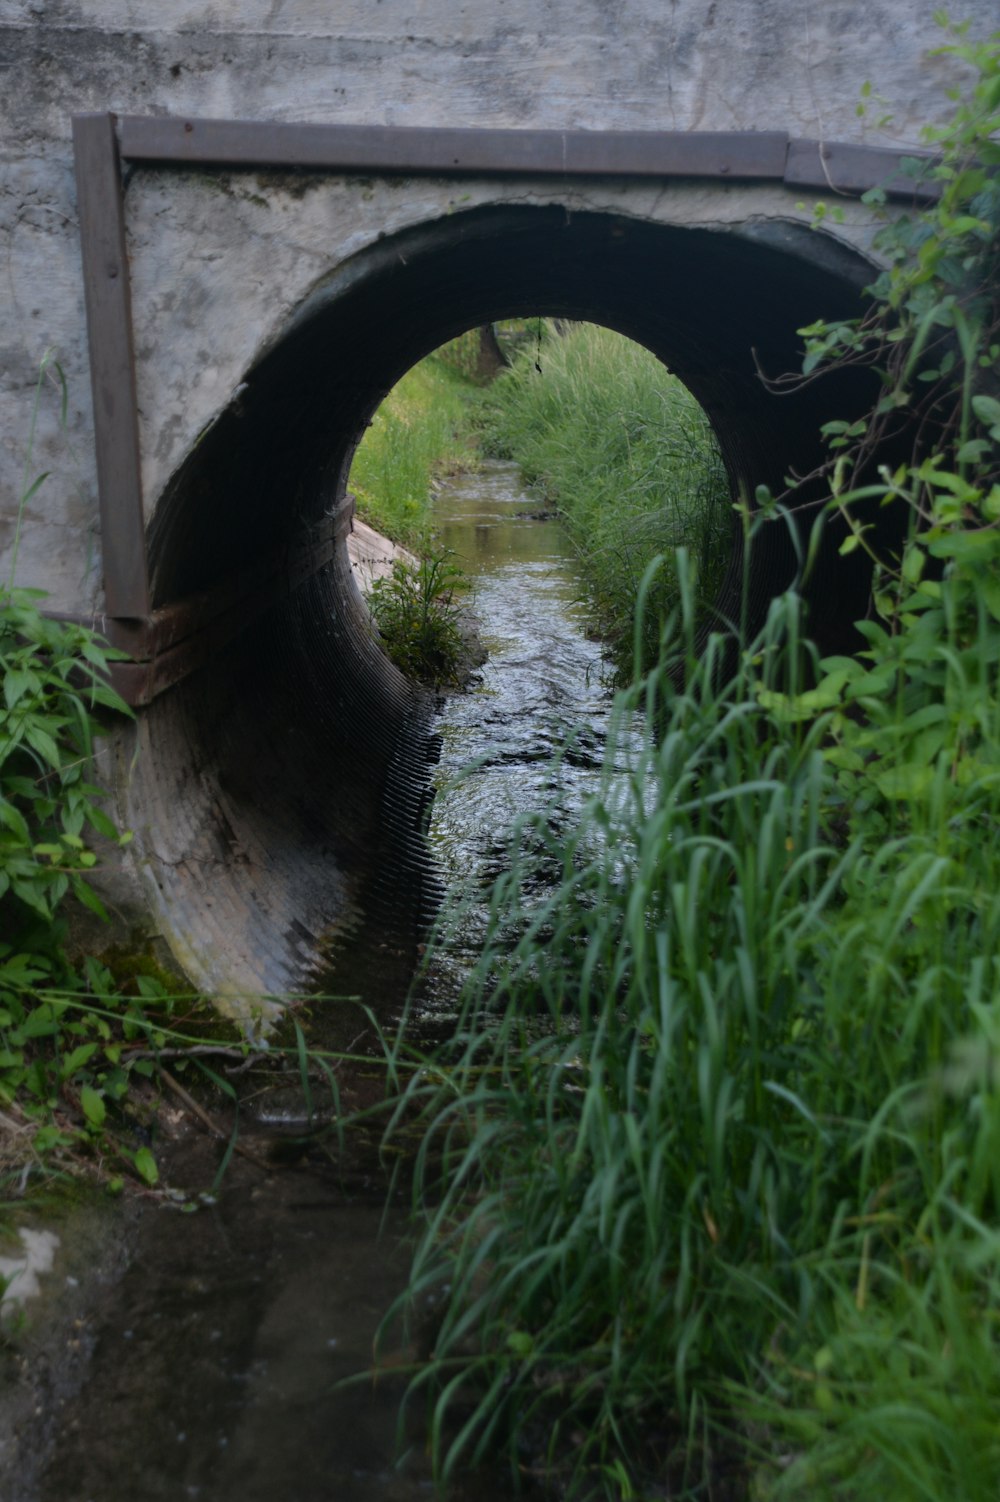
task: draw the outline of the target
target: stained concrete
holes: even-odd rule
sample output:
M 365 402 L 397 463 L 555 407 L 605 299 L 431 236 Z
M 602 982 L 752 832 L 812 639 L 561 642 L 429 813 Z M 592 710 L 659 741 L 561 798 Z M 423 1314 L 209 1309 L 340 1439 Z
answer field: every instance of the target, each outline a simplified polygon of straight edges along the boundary
M 780 130 L 821 138 L 916 146 L 921 124 L 948 110 L 942 87 L 956 79 L 956 66 L 929 53 L 941 37 L 929 13 L 904 0 L 804 8 L 798 0 L 475 0 L 341 0 L 236 0 L 163 6 L 150 0 L 0 0 L 0 253 L 7 296 L 0 319 L 0 568 L 9 562 L 39 361 L 48 347 L 57 353 L 68 384 L 68 422 L 60 429 L 58 393 L 50 387 L 39 410 L 28 474 L 51 473 L 27 510 L 20 545 L 18 581 L 48 589 L 61 609 L 85 609 L 100 604 L 100 561 L 89 388 L 70 141 L 70 116 L 87 110 L 407 125 L 699 130 Z M 524 184 L 329 181 L 308 194 L 253 179 L 155 172 L 138 174 L 127 195 L 130 252 L 134 277 L 146 501 L 151 513 L 172 471 L 303 298 L 327 273 L 383 234 L 489 200 L 566 200 L 569 210 L 613 201 L 615 211 L 647 217 L 658 196 L 647 187 L 577 190 L 570 196 Z M 674 222 L 708 223 L 759 214 L 803 217 L 794 194 L 756 191 L 748 197 L 693 188 L 671 190 L 654 212 Z M 868 79 L 894 119 L 881 131 L 854 114 L 860 86 Z M 962 13 L 986 31 L 996 21 L 991 0 L 969 0 Z
M 127 171 L 126 220 L 133 298 L 145 507 L 156 604 L 166 604 L 306 539 L 343 497 L 352 449 L 379 400 L 411 362 L 453 334 L 494 317 L 535 312 L 601 320 L 648 345 L 687 382 L 715 423 L 734 491 L 808 472 L 817 459 L 820 420 L 864 408 L 863 379 L 771 398 L 758 375 L 796 368 L 801 323 L 855 312 L 872 269 L 873 213 L 845 199 L 843 223 L 810 230 L 812 198 L 773 184 L 396 178 L 143 167 Z M 372 124 L 558 128 L 781 131 L 814 138 L 917 147 L 920 123 L 948 114 L 944 86 L 962 81 L 963 66 L 932 55 L 941 33 L 909 0 L 830 5 L 815 13 L 796 0 L 390 0 L 230 0 L 214 4 L 141 0 L 0 0 L 0 276 L 0 567 L 9 570 L 23 478 L 50 472 L 25 510 L 16 574 L 64 611 L 100 608 L 101 590 L 91 410 L 69 117 L 83 110 Z M 137 832 L 129 859 L 136 892 L 188 976 L 246 1007 L 307 982 L 321 953 L 382 912 L 419 919 L 429 706 L 377 652 L 346 551 L 201 670 L 156 701 L 110 748 L 120 818 Z M 821 561 L 813 576 L 814 623 L 826 644 L 837 646 L 866 588 L 862 575 Z M 794 549 L 776 533 L 751 584 L 756 609 L 794 574 Z M 894 117 L 881 129 L 855 113 L 866 80 Z M 39 395 L 36 375 L 45 349 L 56 351 L 68 399 L 63 427 L 54 365 Z M 995 25 L 992 0 L 970 0 L 964 11 L 981 34 Z

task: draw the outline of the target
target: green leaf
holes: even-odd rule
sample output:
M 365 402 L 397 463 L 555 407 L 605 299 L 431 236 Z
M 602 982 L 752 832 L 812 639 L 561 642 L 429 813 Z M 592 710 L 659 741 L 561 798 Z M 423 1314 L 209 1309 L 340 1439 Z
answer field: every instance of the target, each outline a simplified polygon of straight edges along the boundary
M 24 1038 L 36 1038 L 54 1036 L 59 1030 L 59 1024 L 51 1006 L 43 1004 L 28 1015 L 21 1029 Z
M 11 890 L 17 898 L 46 921 L 51 921 L 52 915 L 51 910 L 45 899 L 43 892 L 29 881 L 11 878 Z
M 932 538 L 928 543 L 928 551 L 936 558 L 950 558 L 961 564 L 979 564 L 1000 557 L 1000 533 L 987 527 L 976 530 L 970 529 L 948 531 Z
M 989 428 L 991 432 L 991 436 L 1000 441 L 1000 401 L 990 396 L 981 394 L 972 397 L 972 407 L 979 421 Z
M 103 920 L 107 922 L 108 914 L 101 900 L 89 885 L 81 879 L 75 878 L 72 883 L 74 895 L 82 904 Z
M 932 784 L 934 776 L 934 769 L 926 765 L 910 764 L 888 769 L 874 778 L 877 787 L 884 797 L 895 800 L 918 800 L 926 797 Z
M 110 992 L 114 989 L 114 981 L 110 969 L 92 956 L 86 956 L 84 960 L 84 970 L 89 988 L 96 995 L 100 995 Z
M 35 675 L 27 669 L 9 669 L 6 673 L 4 679 L 4 699 L 8 709 L 12 709 L 18 702 L 29 688 L 37 688 L 38 681 Z
M 926 560 L 926 555 L 921 547 L 910 545 L 905 550 L 902 562 L 902 575 L 906 582 L 912 585 L 917 584 L 922 576 Z
M 59 770 L 62 763 L 62 758 L 55 742 L 50 734 L 40 726 L 35 723 L 25 728 L 25 738 L 29 745 L 54 769 Z
M 139 1175 L 148 1185 L 153 1186 L 158 1182 L 159 1174 L 155 1159 L 149 1148 L 144 1147 L 137 1150 L 132 1158 L 134 1166 Z
M 989 613 L 996 622 L 1000 623 L 1000 580 L 993 573 L 985 573 L 978 581 L 978 588 Z
M 30 845 L 31 837 L 28 825 L 22 813 L 11 803 L 0 797 L 0 824 L 13 832 L 24 845 Z
M 86 811 L 86 818 L 93 828 L 108 839 L 119 839 L 117 827 L 104 811 L 92 805 L 88 805 Z
M 21 499 L 21 505 L 27 505 L 28 504 L 48 477 L 51 472 L 45 471 L 37 477 L 24 493 Z
M 80 1091 L 80 1102 L 85 1116 L 89 1125 L 97 1129 L 103 1126 L 106 1116 L 106 1108 L 104 1100 L 101 1094 L 91 1086 L 85 1084 Z M 147 1179 L 151 1183 L 156 1181 Z
M 75 1073 L 92 1058 L 98 1047 L 95 1043 L 86 1043 L 79 1046 L 63 1057 L 61 1061 L 60 1078 L 65 1081 Z

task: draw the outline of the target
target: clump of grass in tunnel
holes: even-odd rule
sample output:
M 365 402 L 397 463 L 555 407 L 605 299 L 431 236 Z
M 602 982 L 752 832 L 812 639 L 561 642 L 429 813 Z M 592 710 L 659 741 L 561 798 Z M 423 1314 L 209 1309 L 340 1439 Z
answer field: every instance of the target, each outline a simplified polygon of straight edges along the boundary
M 374 581 L 367 600 L 384 649 L 400 669 L 409 676 L 436 687 L 456 683 L 468 652 L 462 621 L 461 598 L 468 588 L 468 579 L 447 552 L 432 552 L 413 565 L 397 559 L 390 574 Z
M 349 483 L 362 518 L 392 540 L 418 549 L 425 545 L 430 531 L 434 476 L 450 469 L 461 469 L 475 462 L 475 443 L 470 437 L 470 407 L 478 399 L 479 389 L 460 361 L 452 357 L 450 347 L 446 345 L 410 369 L 381 403 L 353 458 Z
M 540 487 L 557 505 L 578 548 L 599 629 L 610 641 L 621 674 L 632 666 L 632 619 L 638 583 L 651 557 L 684 545 L 697 565 L 700 591 L 708 601 L 714 597 L 731 550 L 733 517 L 722 460 L 704 412 L 683 385 L 650 352 L 606 328 L 588 324 L 560 324 L 562 333 L 539 321 L 537 338 L 521 342 L 509 371 L 502 373 L 486 395 L 482 416 L 486 450 L 518 460 L 528 481 Z M 643 666 L 649 668 L 657 652 L 657 623 L 673 604 L 677 585 L 669 565 L 659 573 L 648 608 Z

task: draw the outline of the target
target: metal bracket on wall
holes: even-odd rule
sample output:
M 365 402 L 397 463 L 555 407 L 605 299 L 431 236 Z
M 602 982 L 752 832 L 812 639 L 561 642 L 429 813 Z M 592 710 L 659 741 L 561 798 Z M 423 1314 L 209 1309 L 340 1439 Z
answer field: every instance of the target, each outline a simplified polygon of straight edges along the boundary
M 891 195 L 921 201 L 937 196 L 934 181 L 919 182 L 905 173 L 903 158 L 915 154 L 849 144 L 793 139 L 780 132 L 623 132 L 395 127 L 172 118 L 103 113 L 74 116 L 73 137 L 93 398 L 105 600 L 102 630 L 134 660 L 116 665 L 113 676 L 128 703 L 143 704 L 199 665 L 275 597 L 274 579 L 284 578 L 283 593 L 329 562 L 332 544 L 324 538 L 286 570 L 270 561 L 247 573 L 256 582 L 236 590 L 241 606 L 234 607 L 233 580 L 221 581 L 209 600 L 177 601 L 153 612 L 145 532 L 122 160 L 167 166 L 201 165 L 232 168 L 283 167 L 342 173 L 558 178 L 591 177 L 765 181 L 852 196 L 878 186 Z

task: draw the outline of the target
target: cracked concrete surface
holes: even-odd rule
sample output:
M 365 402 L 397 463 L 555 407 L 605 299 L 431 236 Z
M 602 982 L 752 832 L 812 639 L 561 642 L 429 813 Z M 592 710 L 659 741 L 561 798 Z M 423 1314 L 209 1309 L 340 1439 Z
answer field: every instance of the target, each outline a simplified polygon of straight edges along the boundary
M 70 140 L 70 116 L 86 110 L 406 125 L 703 130 L 779 129 L 809 136 L 915 145 L 921 123 L 947 110 L 942 85 L 955 80 L 955 66 L 928 53 L 941 38 L 930 17 L 905 0 L 835 3 L 813 13 L 794 0 L 394 0 L 296 0 L 183 1 L 166 10 L 155 0 L 0 0 L 2 154 L 0 158 L 0 351 L 0 519 L 17 513 L 39 361 L 47 347 L 56 351 L 68 384 L 67 424 L 60 427 L 58 393 L 47 389 L 39 410 L 29 474 L 50 473 L 24 516 L 18 581 L 47 589 L 60 609 L 93 609 L 100 597 L 92 423 Z M 211 174 L 143 172 L 129 188 L 128 217 L 135 299 L 147 512 L 150 516 L 172 471 L 310 286 L 381 234 L 496 198 L 524 202 L 525 186 L 329 179 L 304 196 L 272 177 L 265 185 Z M 794 195 L 739 197 L 695 185 L 651 199 L 649 185 L 558 192 L 549 184 L 527 194 L 535 202 L 565 199 L 568 208 L 612 200 L 618 213 L 702 224 L 735 214 L 798 216 Z M 894 118 L 880 134 L 854 113 L 860 85 L 868 79 Z M 996 22 L 990 0 L 969 0 L 962 13 L 983 29 Z M 11 528 L 0 527 L 0 567 L 9 566 Z

